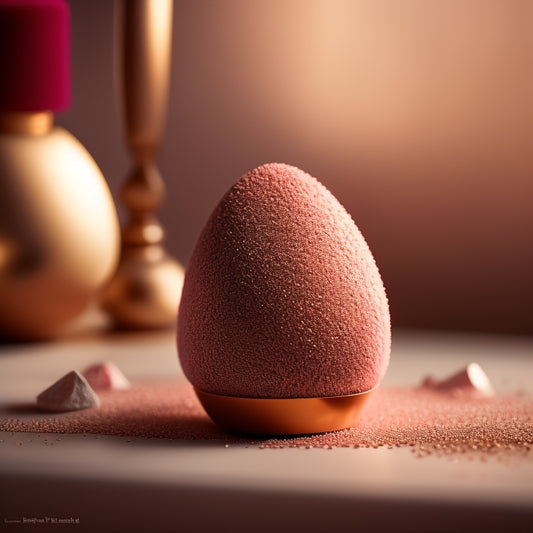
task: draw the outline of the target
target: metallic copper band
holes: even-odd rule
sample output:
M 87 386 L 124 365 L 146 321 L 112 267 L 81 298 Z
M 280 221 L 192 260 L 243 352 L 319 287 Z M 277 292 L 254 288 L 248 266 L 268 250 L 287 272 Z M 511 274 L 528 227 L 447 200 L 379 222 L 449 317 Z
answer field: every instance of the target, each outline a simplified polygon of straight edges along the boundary
M 53 128 L 54 122 L 54 114 L 50 111 L 42 111 L 38 112 L 0 112 L 0 133 L 17 134 L 43 135 L 49 132 Z
M 267 435 L 292 435 L 321 433 L 343 429 L 354 426 L 360 413 L 373 390 L 363 393 L 345 396 L 309 398 L 268 399 L 232 397 L 203 392 L 195 388 L 197 396 L 205 409 L 214 422 L 224 429 L 245 433 Z

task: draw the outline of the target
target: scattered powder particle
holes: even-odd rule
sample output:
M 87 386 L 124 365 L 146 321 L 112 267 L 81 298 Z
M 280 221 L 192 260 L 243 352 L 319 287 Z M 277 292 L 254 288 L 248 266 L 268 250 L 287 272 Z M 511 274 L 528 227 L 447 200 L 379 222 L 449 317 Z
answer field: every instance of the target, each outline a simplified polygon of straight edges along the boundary
M 37 405 L 43 409 L 53 411 L 71 411 L 85 409 L 92 407 L 97 407 L 100 403 L 99 399 L 88 383 L 85 378 L 76 371 L 71 371 L 57 381 L 52 385 L 37 396 Z
M 104 362 L 99 364 L 91 365 L 83 371 L 83 375 L 94 390 L 119 389 L 124 389 L 129 388 L 131 384 L 118 367 L 113 362 Z
M 0 430 L 45 433 L 69 433 L 117 435 L 121 436 L 194 440 L 221 440 L 224 446 L 237 443 L 257 446 L 261 448 L 310 448 L 330 449 L 344 447 L 359 448 L 408 447 L 419 457 L 431 454 L 454 456 L 468 452 L 482 457 L 507 455 L 513 452 L 527 455 L 533 446 L 533 398 L 522 395 L 484 398 L 460 397 L 437 390 L 422 388 L 381 388 L 375 393 L 362 414 L 357 427 L 318 435 L 283 438 L 268 437 L 262 438 L 227 433 L 215 425 L 204 412 L 190 385 L 181 381 L 140 383 L 127 390 L 111 390 L 101 392 L 101 409 L 52 414 L 19 412 L 13 410 L 7 414 L 0 414 Z

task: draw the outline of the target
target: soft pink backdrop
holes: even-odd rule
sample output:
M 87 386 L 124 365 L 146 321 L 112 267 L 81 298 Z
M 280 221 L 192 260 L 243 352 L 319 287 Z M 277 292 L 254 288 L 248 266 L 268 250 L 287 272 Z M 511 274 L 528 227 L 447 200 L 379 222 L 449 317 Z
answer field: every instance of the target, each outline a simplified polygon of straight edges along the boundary
M 171 94 L 166 135 L 158 160 L 169 192 L 160 214 L 167 230 L 167 246 L 185 264 L 201 227 L 223 193 L 244 172 L 266 161 L 294 163 L 319 178 L 347 208 L 371 245 L 388 289 L 394 326 L 533 333 L 533 31 L 533 3 L 526 0 L 375 0 L 180 0 L 175 2 Z M 57 120 L 78 136 L 98 161 L 115 195 L 130 166 L 123 142 L 119 102 L 114 80 L 113 3 L 107 0 L 70 0 L 73 23 L 73 108 Z

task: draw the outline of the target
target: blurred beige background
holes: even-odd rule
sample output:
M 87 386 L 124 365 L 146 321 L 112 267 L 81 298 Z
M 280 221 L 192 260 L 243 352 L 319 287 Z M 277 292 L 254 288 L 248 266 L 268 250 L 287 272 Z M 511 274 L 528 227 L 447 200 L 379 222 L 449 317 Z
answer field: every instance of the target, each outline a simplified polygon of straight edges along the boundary
M 296 165 L 319 178 L 347 208 L 371 246 L 388 289 L 394 326 L 533 334 L 533 1 L 523 0 L 175 0 L 171 95 L 165 141 L 158 158 L 169 193 L 160 214 L 166 227 L 168 249 L 185 264 L 202 225 L 222 195 L 240 175 L 263 162 L 281 161 Z M 93 154 L 116 196 L 130 165 L 123 141 L 119 100 L 114 79 L 114 2 L 107 0 L 70 0 L 73 26 L 73 107 L 57 121 L 72 131 Z

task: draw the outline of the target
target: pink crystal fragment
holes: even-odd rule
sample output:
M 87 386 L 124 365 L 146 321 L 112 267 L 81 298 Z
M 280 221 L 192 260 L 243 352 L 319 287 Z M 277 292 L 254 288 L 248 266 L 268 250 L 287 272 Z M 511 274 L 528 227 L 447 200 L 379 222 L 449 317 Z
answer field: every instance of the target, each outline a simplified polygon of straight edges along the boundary
M 443 380 L 438 380 L 431 376 L 425 377 L 422 383 L 422 387 L 455 394 L 456 395 L 466 395 L 474 397 L 490 397 L 494 396 L 494 390 L 488 377 L 479 364 L 474 362 L 469 364 L 463 369 L 447 378 Z
M 103 362 L 90 366 L 83 371 L 83 375 L 94 390 L 110 390 L 125 389 L 130 387 L 130 383 L 128 380 L 116 365 L 111 362 Z

